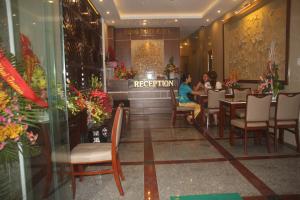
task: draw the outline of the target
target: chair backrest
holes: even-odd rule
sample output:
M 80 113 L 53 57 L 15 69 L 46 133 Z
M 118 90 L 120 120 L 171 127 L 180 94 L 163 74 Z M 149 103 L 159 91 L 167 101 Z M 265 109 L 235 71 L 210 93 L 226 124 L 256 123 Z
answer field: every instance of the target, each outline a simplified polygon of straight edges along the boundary
M 208 90 L 208 108 L 219 108 L 219 102 L 220 100 L 224 100 L 225 98 L 225 90 L 218 90 L 220 91 L 214 90 Z
M 242 100 L 246 101 L 248 93 L 249 94 L 251 94 L 251 88 L 235 88 L 233 89 L 234 99 L 238 100 Z
M 300 102 L 300 93 L 279 93 L 277 97 L 277 104 L 275 114 L 277 120 L 296 120 L 299 118 Z
M 172 106 L 173 109 L 177 109 L 176 108 L 178 104 L 175 96 L 174 90 L 171 86 L 170 88 L 170 94 Z
M 112 143 L 112 149 L 115 150 L 113 149 L 117 150 L 118 148 L 119 143 L 121 134 L 122 127 L 123 115 L 123 107 L 121 106 L 119 106 L 116 111 L 113 124 L 112 131 L 111 139 Z
M 269 120 L 270 111 L 270 107 L 272 99 L 272 95 L 255 95 L 249 94 L 251 95 L 247 95 L 247 99 L 246 116 L 246 121 L 249 122 L 264 122 Z

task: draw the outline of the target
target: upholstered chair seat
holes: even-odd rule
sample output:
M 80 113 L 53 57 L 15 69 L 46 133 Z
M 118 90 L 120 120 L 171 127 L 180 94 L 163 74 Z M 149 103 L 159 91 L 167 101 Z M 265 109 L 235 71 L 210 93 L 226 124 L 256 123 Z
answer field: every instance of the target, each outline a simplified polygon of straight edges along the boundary
M 248 94 L 246 102 L 247 102 L 246 109 L 246 115 L 244 119 L 235 119 L 231 120 L 230 140 L 230 144 L 234 146 L 234 128 L 237 128 L 243 130 L 244 134 L 243 133 L 244 153 L 247 154 L 247 149 L 248 135 L 249 131 L 262 131 L 266 132 L 268 152 L 270 152 L 269 137 L 268 126 L 269 128 L 268 120 L 269 122 L 269 113 L 272 97 L 271 95 L 267 95 L 261 96 Z
M 194 108 L 189 107 L 177 106 L 176 109 L 178 111 L 185 111 L 190 112 L 194 110 Z
M 189 115 L 191 114 L 194 120 L 194 108 L 191 107 L 179 106 L 179 104 L 176 99 L 175 92 L 174 94 L 174 90 L 171 86 L 170 88 L 170 93 L 172 109 L 172 125 L 175 126 L 176 120 L 177 115 Z
M 213 114 L 217 114 L 219 119 L 219 110 L 220 112 L 219 105 L 219 101 L 225 99 L 225 90 L 208 90 L 208 105 L 206 110 L 205 108 L 205 112 L 206 120 L 207 127 L 208 129 L 209 121 L 209 116 Z
M 273 129 L 274 133 L 274 148 L 276 152 L 278 148 L 278 139 L 277 132 L 279 129 L 279 139 L 283 144 L 284 134 L 289 132 L 295 135 L 295 138 L 297 147 L 297 151 L 300 152 L 299 129 L 299 125 L 298 127 L 299 121 L 300 99 L 300 93 L 279 93 L 277 97 L 276 104 L 276 108 L 274 113 L 274 110 L 272 116 L 269 122 L 269 127 Z
M 278 120 L 277 125 L 281 126 L 288 125 L 286 126 L 290 125 L 294 125 L 295 126 L 296 125 L 296 121 L 290 120 L 286 120 L 288 121 L 279 121 Z M 275 120 L 274 119 L 270 119 L 269 122 L 269 126 L 274 127 L 275 125 Z
M 99 161 L 112 160 L 111 145 L 111 143 L 81 143 L 74 147 L 71 153 L 71 163 L 78 163 L 95 162 Z
M 73 193 L 73 198 L 75 197 L 76 191 L 76 182 L 75 180 L 76 176 L 85 176 L 107 174 L 113 174 L 117 187 L 119 191 L 120 195 L 125 195 L 121 184 L 120 179 L 124 180 L 123 172 L 122 171 L 119 158 L 118 149 L 122 127 L 123 114 L 124 110 L 121 105 L 117 108 L 114 120 L 112 130 L 111 139 L 111 143 L 82 143 L 77 145 L 72 149 L 70 163 L 72 167 L 71 168 L 72 185 Z M 96 164 L 101 164 L 104 163 L 110 163 L 112 168 L 110 169 L 90 171 L 84 171 L 83 165 Z
M 234 119 L 232 120 L 231 121 L 231 125 L 232 125 L 239 128 L 244 129 L 246 127 L 246 123 L 244 119 Z M 247 127 L 266 127 L 267 125 L 267 123 L 265 122 L 248 122 L 247 125 Z

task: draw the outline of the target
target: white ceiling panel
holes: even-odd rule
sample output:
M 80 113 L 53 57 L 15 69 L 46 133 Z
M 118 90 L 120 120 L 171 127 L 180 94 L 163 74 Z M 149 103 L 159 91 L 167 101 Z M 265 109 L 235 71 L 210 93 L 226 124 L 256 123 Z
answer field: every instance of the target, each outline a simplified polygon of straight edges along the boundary
M 235 8 L 246 0 L 92 0 L 95 6 L 104 18 L 107 24 L 114 26 L 117 28 L 150 27 L 179 27 L 181 31 L 181 37 L 184 38 L 202 26 L 206 26 L 227 12 Z M 110 14 L 106 14 L 108 10 Z

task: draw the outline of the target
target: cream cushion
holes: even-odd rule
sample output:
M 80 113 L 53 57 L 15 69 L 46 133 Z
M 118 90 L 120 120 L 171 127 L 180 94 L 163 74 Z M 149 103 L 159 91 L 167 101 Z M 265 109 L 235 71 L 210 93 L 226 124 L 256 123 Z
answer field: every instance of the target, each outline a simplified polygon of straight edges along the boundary
M 72 151 L 71 152 L 71 163 L 75 164 L 78 163 L 87 163 L 92 162 L 105 161 L 112 160 L 112 150 L 111 143 L 81 143 L 74 147 Z
M 245 118 L 246 114 L 246 113 L 245 109 L 237 109 L 236 112 L 236 116 L 238 116 L 240 118 Z
M 177 111 L 192 111 L 195 109 L 191 107 L 178 106 L 176 108 Z
M 278 126 L 283 125 L 296 125 L 296 121 L 288 120 L 290 121 L 277 121 L 277 124 Z M 272 118 L 269 122 L 269 126 L 274 127 L 275 126 L 275 122 Z
M 245 119 L 234 119 L 232 120 L 231 121 L 231 125 L 236 127 L 244 129 L 245 127 Z M 247 125 L 247 127 L 266 127 L 267 125 L 267 123 L 263 122 L 248 122 Z

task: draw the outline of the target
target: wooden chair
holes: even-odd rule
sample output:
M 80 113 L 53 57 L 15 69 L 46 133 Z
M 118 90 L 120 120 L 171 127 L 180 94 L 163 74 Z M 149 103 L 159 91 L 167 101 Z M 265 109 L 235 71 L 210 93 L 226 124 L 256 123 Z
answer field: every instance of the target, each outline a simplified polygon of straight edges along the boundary
M 300 152 L 299 137 L 299 127 L 298 129 L 299 121 L 300 99 L 300 93 L 279 93 L 277 97 L 275 113 L 275 117 L 274 119 L 270 119 L 269 123 L 269 127 L 274 129 L 274 150 L 277 151 L 278 149 L 277 130 L 279 130 L 281 134 L 281 138 L 283 138 L 284 129 L 285 130 L 294 134 L 295 136 L 296 143 L 297 147 L 297 151 Z
M 243 141 L 244 145 L 244 153 L 247 154 L 247 149 L 248 131 L 257 131 L 261 130 L 266 131 L 268 152 L 270 152 L 269 137 L 268 129 L 269 125 L 269 113 L 272 97 L 271 95 L 247 95 L 246 115 L 246 119 L 235 119 L 231 120 L 230 141 L 230 145 L 234 145 L 234 127 L 244 130 L 244 137 Z
M 112 131 L 112 143 L 82 143 L 75 146 L 71 153 L 71 172 L 72 180 L 73 198 L 75 197 L 76 189 L 76 184 L 75 177 L 78 176 L 106 174 L 113 174 L 119 193 L 123 196 L 124 194 L 120 180 L 120 178 L 124 181 L 124 177 L 121 168 L 118 152 L 118 148 L 122 126 L 123 109 L 120 105 L 117 109 L 114 119 Z M 112 168 L 103 170 L 95 171 L 82 171 L 84 170 L 76 171 L 74 166 L 79 165 L 79 166 L 86 165 L 101 164 L 103 163 L 112 163 Z
M 239 100 L 246 101 L 247 97 L 247 95 L 252 93 L 252 92 L 251 88 L 234 88 L 233 91 L 234 98 L 235 100 Z M 236 116 L 240 118 L 245 118 L 246 115 L 245 110 L 246 109 L 237 109 L 235 113 Z
M 225 90 L 208 90 L 208 98 L 207 109 L 205 109 L 205 113 L 206 121 L 207 128 L 208 128 L 210 115 L 217 114 L 219 120 L 219 111 L 220 113 L 219 105 L 219 101 L 225 99 Z
M 192 108 L 180 106 L 179 105 L 176 99 L 174 91 L 172 87 L 170 87 L 170 92 L 172 107 L 172 125 L 175 126 L 176 120 L 176 116 L 179 115 L 183 115 L 181 114 L 187 115 L 192 114 L 193 120 L 194 118 L 194 108 Z

